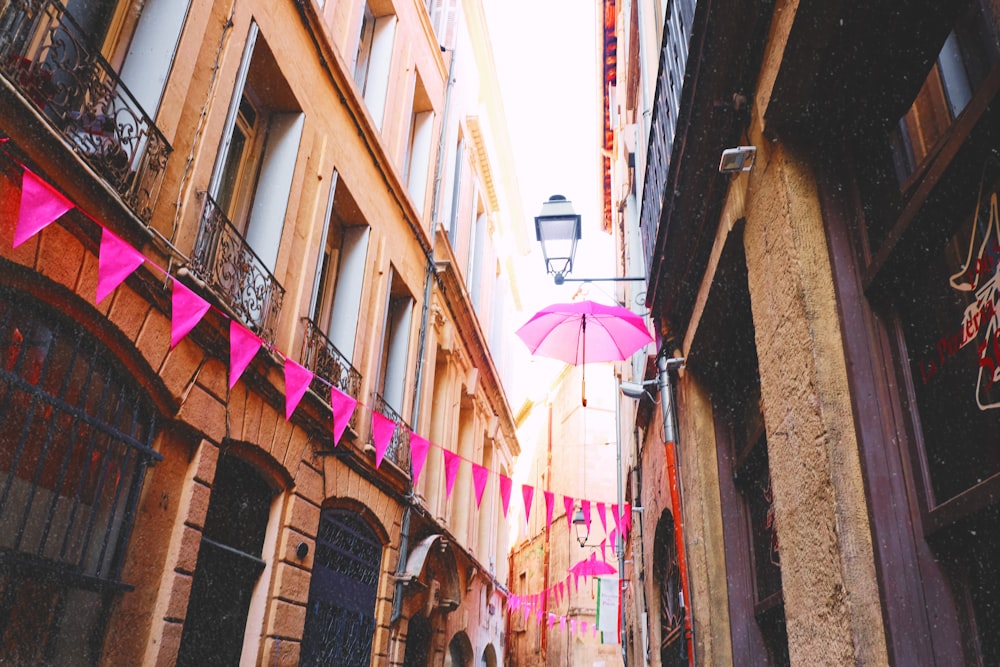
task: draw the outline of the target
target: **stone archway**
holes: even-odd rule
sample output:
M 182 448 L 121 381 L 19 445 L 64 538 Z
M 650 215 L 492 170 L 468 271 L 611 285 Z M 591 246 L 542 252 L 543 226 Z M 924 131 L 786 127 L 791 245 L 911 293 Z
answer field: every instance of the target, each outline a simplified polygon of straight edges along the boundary
M 474 656 L 473 648 L 467 634 L 463 630 L 454 635 L 449 643 L 448 650 L 445 662 L 445 667 L 471 667 Z
M 497 667 L 498 661 L 496 650 L 492 644 L 488 644 L 483 651 L 482 660 L 483 667 Z

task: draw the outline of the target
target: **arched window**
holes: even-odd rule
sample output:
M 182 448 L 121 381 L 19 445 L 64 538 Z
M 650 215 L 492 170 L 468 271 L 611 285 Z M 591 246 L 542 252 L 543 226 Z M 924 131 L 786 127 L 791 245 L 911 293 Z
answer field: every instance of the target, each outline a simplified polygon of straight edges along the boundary
M 328 508 L 321 512 L 301 654 L 301 664 L 337 667 L 369 664 L 375 627 L 375 607 L 377 588 L 381 567 L 382 544 L 370 526 L 354 512 L 337 508 Z
M 113 598 L 128 587 L 120 579 L 128 540 L 146 467 L 161 457 L 150 449 L 156 417 L 151 401 L 117 359 L 101 342 L 55 309 L 13 290 L 0 289 L 0 655 L 12 664 L 97 664 Z

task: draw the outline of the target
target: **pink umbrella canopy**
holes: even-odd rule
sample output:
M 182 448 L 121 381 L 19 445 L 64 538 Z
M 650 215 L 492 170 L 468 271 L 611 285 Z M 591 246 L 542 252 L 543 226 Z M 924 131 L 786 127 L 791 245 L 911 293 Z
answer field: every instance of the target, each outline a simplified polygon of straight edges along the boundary
M 553 304 L 540 310 L 520 328 L 516 332 L 532 354 L 556 359 L 575 365 L 597 362 L 619 361 L 624 359 L 653 340 L 642 317 L 623 307 L 585 300 L 577 302 Z M 583 406 L 587 402 L 584 391 Z
M 585 559 L 578 562 L 568 569 L 570 573 L 576 576 L 598 576 L 614 574 L 618 571 L 611 565 L 603 560 L 597 560 L 596 553 L 592 553 L 590 558 Z

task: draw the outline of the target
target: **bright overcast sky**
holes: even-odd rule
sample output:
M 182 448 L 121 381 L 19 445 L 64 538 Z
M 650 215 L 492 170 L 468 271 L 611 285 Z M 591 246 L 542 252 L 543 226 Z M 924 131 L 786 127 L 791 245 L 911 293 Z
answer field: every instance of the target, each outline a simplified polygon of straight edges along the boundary
M 614 267 L 609 245 L 610 237 L 599 230 L 601 185 L 599 168 L 600 116 L 599 42 L 596 31 L 597 0 L 482 0 L 486 13 L 515 160 L 532 251 L 539 254 L 532 261 L 542 267 L 541 253 L 534 239 L 533 218 L 550 195 L 561 194 L 571 200 L 576 211 L 582 215 L 583 231 L 575 272 L 578 276 L 610 275 Z M 569 301 L 578 285 L 568 284 L 549 292 L 544 290 L 525 295 L 528 314 L 553 301 Z M 605 256 L 593 271 L 587 270 L 595 250 Z
M 522 198 L 526 229 L 532 253 L 519 273 L 526 288 L 522 294 L 524 311 L 521 321 L 515 322 L 510 334 L 541 307 L 554 303 L 570 301 L 581 284 L 572 282 L 558 287 L 546 276 L 539 245 L 534 239 L 533 218 L 550 195 L 561 194 L 571 200 L 577 213 L 582 215 L 583 232 L 574 268 L 575 277 L 612 276 L 614 267 L 611 237 L 600 229 L 601 194 L 600 151 L 602 120 L 600 115 L 601 57 L 597 28 L 598 0 L 482 0 L 488 23 Z M 561 362 L 532 358 L 519 339 L 513 346 L 519 362 L 534 367 L 534 373 L 525 369 L 515 373 L 515 386 L 507 389 L 515 411 L 527 394 L 546 390 L 548 382 L 539 382 L 537 373 L 550 377 L 565 367 Z M 601 293 L 610 283 L 595 283 L 589 287 L 592 299 L 608 302 L 611 297 Z

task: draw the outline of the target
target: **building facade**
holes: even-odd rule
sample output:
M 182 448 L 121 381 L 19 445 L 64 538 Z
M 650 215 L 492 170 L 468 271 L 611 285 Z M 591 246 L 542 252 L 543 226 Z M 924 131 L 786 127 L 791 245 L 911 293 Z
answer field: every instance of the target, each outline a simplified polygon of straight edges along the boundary
M 618 78 L 621 123 L 611 181 L 627 186 L 614 192 L 624 263 L 640 256 L 649 274 L 646 298 L 660 337 L 660 365 L 635 363 L 636 380 L 653 380 L 661 395 L 633 410 L 637 431 L 632 489 L 644 512 L 629 547 L 646 569 L 626 607 L 630 664 L 994 664 L 1000 657 L 996 634 L 1000 564 L 997 560 L 997 292 L 997 97 L 1000 83 L 1000 9 L 996 2 L 812 4 L 788 2 L 692 2 L 618 2 L 619 63 L 628 44 L 628 78 Z M 750 162 L 724 164 L 729 156 Z
M 0 202 L 0 342 L 4 357 L 0 386 L 0 653 L 14 664 L 343 664 L 441 665 L 502 664 L 508 584 L 506 521 L 499 504 L 499 475 L 509 474 L 520 447 L 502 383 L 508 372 L 502 330 L 519 304 L 508 257 L 522 250 L 516 188 L 483 13 L 478 1 L 294 1 L 0 2 Z

